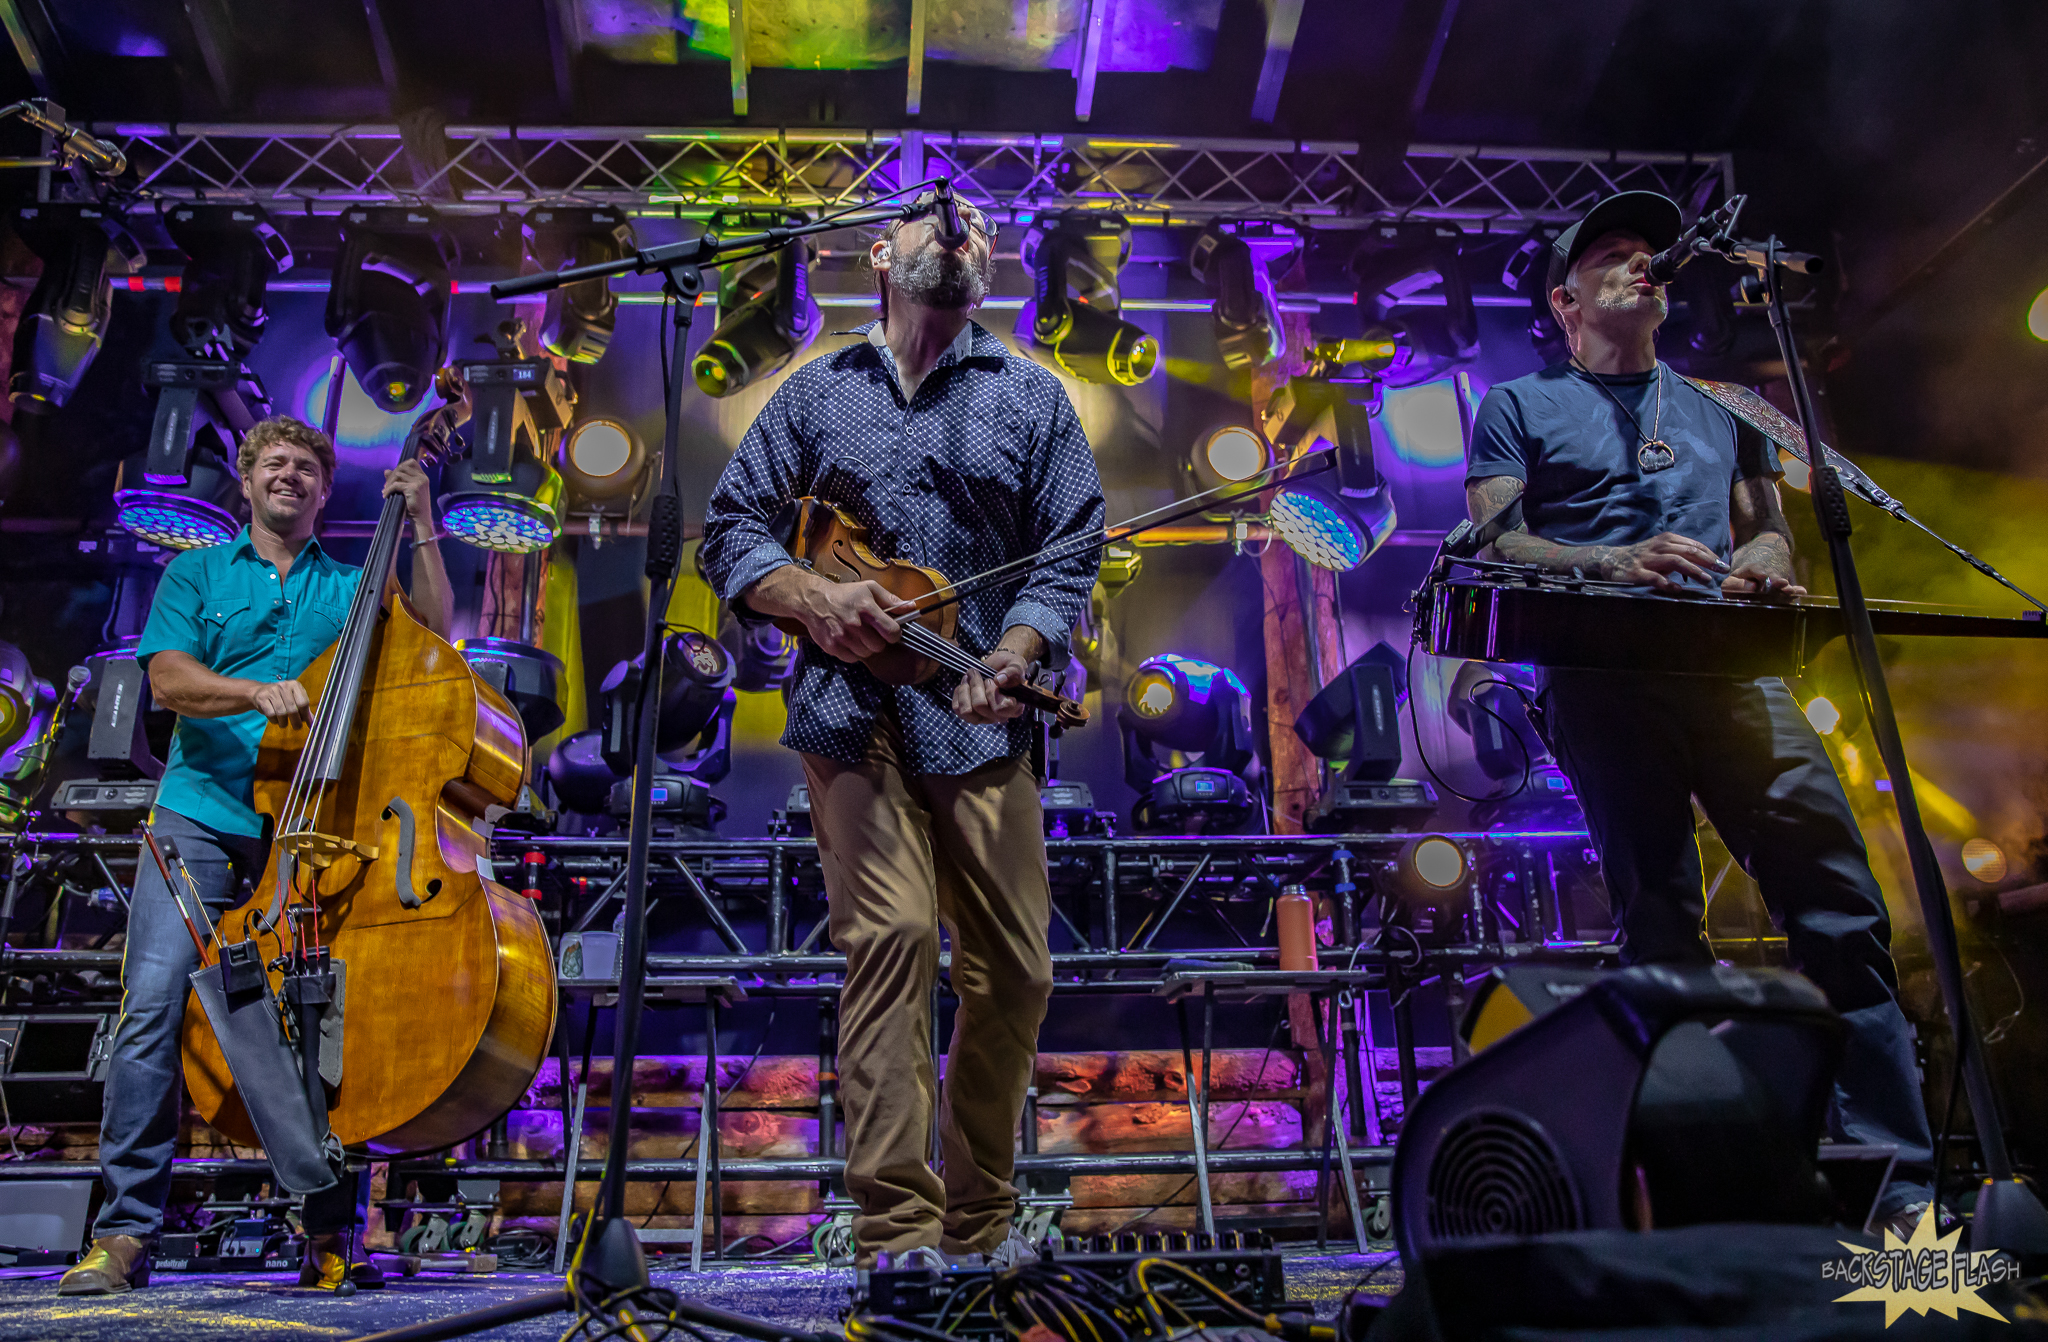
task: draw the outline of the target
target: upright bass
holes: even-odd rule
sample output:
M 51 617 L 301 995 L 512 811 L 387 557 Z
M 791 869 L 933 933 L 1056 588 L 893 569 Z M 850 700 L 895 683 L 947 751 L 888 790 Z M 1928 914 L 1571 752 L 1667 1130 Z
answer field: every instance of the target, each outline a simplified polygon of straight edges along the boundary
M 342 1145 L 394 1156 L 440 1148 L 475 1134 L 510 1108 L 538 1070 L 554 1026 L 555 984 L 547 936 L 531 903 L 478 871 L 487 844 L 474 827 L 490 805 L 511 805 L 522 782 L 527 742 L 511 704 L 422 622 L 401 592 L 393 572 L 404 501 L 386 498 L 342 633 L 299 678 L 315 708 L 309 725 L 271 723 L 261 740 L 254 784 L 255 810 L 269 818 L 272 848 L 253 898 L 217 921 L 210 961 L 230 942 L 260 944 L 274 990 L 289 956 L 317 949 L 335 966 L 333 998 L 322 1030 L 321 1073 L 331 1134 Z M 257 1136 L 205 1011 L 194 1001 L 186 1012 L 182 1048 L 186 1081 L 199 1115 L 233 1141 L 256 1145 Z M 467 411 L 463 388 L 444 372 L 450 403 L 420 418 L 406 444 L 403 460 L 441 449 Z

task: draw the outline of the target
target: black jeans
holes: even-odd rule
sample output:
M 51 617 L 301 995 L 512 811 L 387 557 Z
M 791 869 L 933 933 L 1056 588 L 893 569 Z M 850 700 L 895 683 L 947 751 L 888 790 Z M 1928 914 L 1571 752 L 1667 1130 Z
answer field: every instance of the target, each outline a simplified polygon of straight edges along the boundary
M 1756 880 L 1771 915 L 1785 930 L 1791 964 L 1821 987 L 1850 1028 L 1836 1085 L 1836 1138 L 1899 1146 L 1900 1170 L 1880 1213 L 1929 1198 L 1932 1145 L 1907 1023 L 1899 1008 L 1887 910 L 1849 804 L 1822 744 L 1782 681 L 1550 670 L 1541 699 L 1557 761 L 1578 790 L 1623 935 L 1627 963 L 1711 964 L 1704 933 L 1705 893 L 1692 804 L 1696 798 L 1736 861 Z
M 100 1152 L 105 1201 L 95 1221 L 94 1237 L 124 1235 L 150 1240 L 159 1231 L 171 1182 L 182 1075 L 180 1036 L 190 988 L 187 976 L 199 967 L 199 955 L 154 862 L 145 854 L 137 868 L 123 957 L 123 1000 L 105 1087 Z M 267 847 L 260 839 L 225 833 L 160 807 L 152 813 L 151 828 L 160 841 L 173 839 L 213 920 L 236 904 L 241 880 L 257 876 Z M 336 1188 L 306 1197 L 301 1220 L 308 1233 L 338 1232 L 360 1223 L 368 1179 L 361 1173 L 345 1174 Z

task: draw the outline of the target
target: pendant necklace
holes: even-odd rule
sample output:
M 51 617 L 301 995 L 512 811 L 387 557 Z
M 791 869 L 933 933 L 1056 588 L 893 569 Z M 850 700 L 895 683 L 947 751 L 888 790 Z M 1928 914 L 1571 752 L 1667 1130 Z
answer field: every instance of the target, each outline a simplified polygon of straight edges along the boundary
M 1658 473 L 1675 465 L 1675 450 L 1659 436 L 1661 428 L 1663 369 L 1661 362 L 1656 365 L 1656 396 L 1652 430 L 1644 433 L 1636 416 L 1603 380 L 1575 358 L 1571 364 L 1596 382 L 1628 419 L 1641 441 L 1637 454 L 1638 466 L 1644 474 Z

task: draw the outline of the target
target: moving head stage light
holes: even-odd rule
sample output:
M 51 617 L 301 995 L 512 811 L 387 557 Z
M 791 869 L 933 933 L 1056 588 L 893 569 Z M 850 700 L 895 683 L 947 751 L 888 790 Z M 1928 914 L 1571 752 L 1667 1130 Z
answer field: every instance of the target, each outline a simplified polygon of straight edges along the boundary
M 269 399 L 258 378 L 237 362 L 203 359 L 156 361 L 143 366 L 143 384 L 158 394 L 148 448 L 121 461 L 113 497 L 120 526 L 137 537 L 172 549 L 188 549 L 232 542 L 239 531 L 240 488 L 234 462 L 234 443 L 270 411 Z
M 111 294 L 107 283 L 108 273 L 135 274 L 148 260 L 145 251 L 112 214 L 91 205 L 43 204 L 18 208 L 11 217 L 15 231 L 44 265 L 15 331 L 9 393 L 16 409 L 44 415 L 65 406 L 99 350 L 111 313 Z
M 730 772 L 730 728 L 736 704 L 733 660 L 720 643 L 698 630 L 681 630 L 665 640 L 655 739 L 658 764 L 652 797 L 657 817 L 708 832 L 723 816 L 724 806 L 708 790 Z M 545 771 L 563 808 L 584 815 L 608 814 L 623 821 L 630 814 L 633 754 L 638 725 L 634 718 L 643 669 L 639 658 L 616 664 L 601 686 L 601 727 L 563 740 L 550 758 Z
M 630 224 L 619 209 L 545 206 L 530 211 L 522 222 L 531 255 L 543 271 L 615 261 L 632 254 L 635 241 Z M 594 364 L 603 357 L 615 333 L 618 301 L 606 278 L 564 285 L 548 292 L 541 328 L 541 343 L 549 352 L 574 363 Z
M 1368 376 L 1364 386 L 1308 377 L 1293 377 L 1268 404 L 1264 428 L 1278 458 L 1287 459 L 1334 446 L 1338 449 L 1336 487 L 1290 483 L 1274 493 L 1268 523 L 1280 538 L 1312 565 L 1344 573 L 1358 567 L 1390 537 L 1399 523 L 1393 499 L 1373 459 L 1369 420 L 1376 407 L 1376 389 Z
M 1179 823 L 1209 831 L 1241 825 L 1256 811 L 1242 775 L 1256 759 L 1248 691 L 1234 672 L 1207 662 L 1164 653 L 1142 661 L 1130 682 L 1118 714 L 1126 783 L 1140 794 L 1137 817 L 1140 828 Z M 1155 745 L 1200 761 L 1162 767 L 1151 752 Z
M 1276 250 L 1295 251 L 1299 245 L 1293 237 L 1274 238 L 1261 234 L 1259 249 L 1240 231 L 1225 231 L 1221 224 L 1211 224 L 1196 238 L 1188 260 L 1195 279 L 1204 282 L 1215 296 L 1211 322 L 1224 366 L 1233 369 L 1254 367 L 1280 359 L 1287 352 L 1286 336 L 1269 268 L 1259 252 Z
M 60 720 L 56 693 L 50 683 L 36 676 L 24 651 L 8 643 L 0 643 L 0 829 L 19 829 L 36 790 L 36 781 L 46 764 Z M 84 680 L 80 675 L 71 682 L 67 698 L 75 696 Z
M 1020 313 L 1015 334 L 1049 351 L 1053 362 L 1071 376 L 1088 383 L 1133 386 L 1150 378 L 1158 359 L 1158 342 L 1151 334 L 1121 318 L 1117 277 L 1132 247 L 1130 225 L 1120 215 L 1086 212 L 1042 216 L 1027 233 L 1020 248 L 1022 263 L 1033 275 L 1034 297 Z
M 1445 705 L 1450 720 L 1471 738 L 1475 760 L 1488 778 L 1498 781 L 1518 780 L 1514 789 L 1495 799 L 1475 804 L 1472 815 L 1476 826 L 1489 827 L 1511 817 L 1517 823 L 1551 822 L 1576 828 L 1584 823 L 1575 792 L 1531 722 L 1525 697 L 1535 695 L 1534 673 L 1526 667 L 1467 661 L 1455 674 Z
M 1405 679 L 1405 659 L 1385 642 L 1375 645 L 1320 691 L 1293 724 L 1296 734 L 1317 758 L 1341 766 L 1340 776 L 1306 819 L 1312 832 L 1379 832 L 1410 829 L 1428 820 L 1439 803 L 1428 783 L 1396 778 L 1403 758 L 1398 712 L 1405 695 L 1399 688 Z
M 267 324 L 266 293 L 269 278 L 290 269 L 294 261 L 288 245 L 262 207 L 251 205 L 180 205 L 165 214 L 165 228 L 187 258 L 171 323 L 172 338 L 195 358 L 236 361 L 246 358 L 258 343 Z
M 1476 359 L 1480 351 L 1478 321 L 1469 278 L 1461 263 L 1462 231 L 1453 222 L 1389 222 L 1380 223 L 1366 232 L 1350 263 L 1360 318 L 1395 334 L 1404 357 L 1398 357 L 1383 374 L 1390 385 L 1407 386 L 1435 380 Z M 1444 302 L 1440 309 L 1426 310 L 1409 306 L 1396 318 L 1394 305 L 1423 291 L 1440 287 Z
M 573 397 L 549 360 L 512 358 L 458 364 L 455 372 L 469 387 L 472 408 L 469 451 L 443 467 L 442 524 L 448 533 L 476 547 L 507 553 L 528 553 L 547 548 L 560 532 L 563 479 L 542 455 L 542 435 L 566 427 L 573 411 Z
M 814 252 L 808 239 L 795 240 L 766 256 L 722 266 L 718 298 L 722 320 L 692 362 L 692 375 L 702 392 L 720 398 L 762 381 L 782 370 L 814 341 L 822 325 L 821 312 L 809 286 L 809 268 Z M 789 215 L 715 215 L 710 226 L 714 232 L 728 226 L 748 232 L 792 222 Z
M 366 393 L 381 411 L 390 414 L 409 412 L 418 405 L 447 356 L 453 267 L 459 251 L 434 210 L 421 206 L 353 207 L 342 215 L 344 245 L 336 263 L 326 311 L 326 328 Z

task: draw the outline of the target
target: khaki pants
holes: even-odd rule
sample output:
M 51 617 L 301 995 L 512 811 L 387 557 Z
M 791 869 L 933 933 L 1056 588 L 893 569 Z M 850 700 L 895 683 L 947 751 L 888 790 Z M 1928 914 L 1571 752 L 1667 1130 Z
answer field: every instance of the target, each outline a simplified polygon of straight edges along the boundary
M 831 941 L 849 957 L 840 1010 L 839 1072 L 848 1147 L 846 1183 L 861 1212 L 853 1222 L 859 1263 L 924 1245 L 985 1252 L 1004 1242 L 1015 1206 L 1013 1174 L 1016 1126 L 1035 1066 L 1037 1035 L 1052 985 L 1047 937 L 1050 897 L 1036 782 L 1024 760 L 1000 761 L 960 777 L 905 773 L 898 727 L 885 717 L 863 762 L 853 765 L 805 753 L 803 757 L 828 898 Z M 939 1119 L 943 1180 L 928 1164 L 934 1096 L 932 993 L 939 962 L 941 923 L 952 943 L 951 984 L 959 1000 Z

